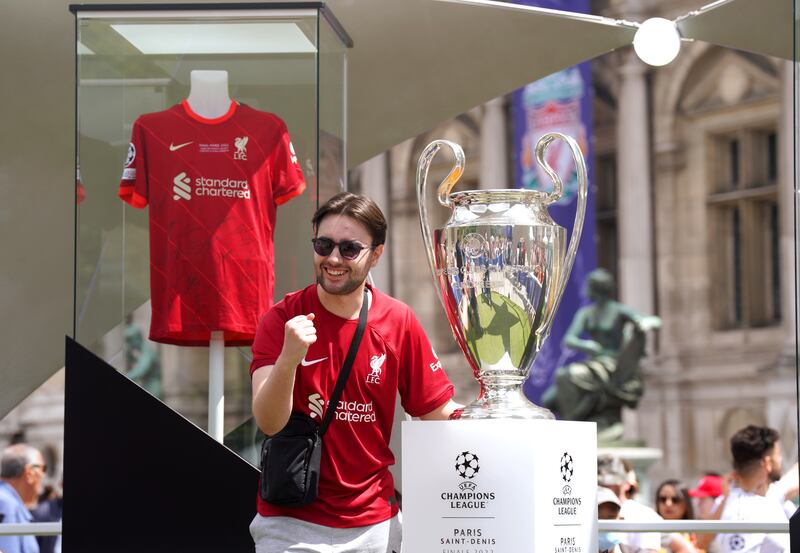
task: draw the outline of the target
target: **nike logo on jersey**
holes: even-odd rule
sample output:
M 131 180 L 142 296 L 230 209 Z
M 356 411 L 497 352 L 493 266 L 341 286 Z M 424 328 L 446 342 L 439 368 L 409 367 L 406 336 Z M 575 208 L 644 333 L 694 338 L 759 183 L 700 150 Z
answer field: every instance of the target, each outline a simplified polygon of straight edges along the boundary
M 189 141 L 181 144 L 175 145 L 172 143 L 170 143 L 169 150 L 173 152 L 178 150 L 193 143 L 193 141 Z
M 323 361 L 328 358 L 328 357 L 307 361 L 304 357 L 301 361 L 301 365 L 305 367 L 313 365 L 322 361 Z

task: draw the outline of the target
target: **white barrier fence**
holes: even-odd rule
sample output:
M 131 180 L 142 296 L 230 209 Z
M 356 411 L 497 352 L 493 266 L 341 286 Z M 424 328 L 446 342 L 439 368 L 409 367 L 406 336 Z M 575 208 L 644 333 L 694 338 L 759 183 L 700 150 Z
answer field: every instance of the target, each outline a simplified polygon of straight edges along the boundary
M 0 524 L 0 535 L 32 535 L 47 536 L 60 535 L 62 532 L 62 522 L 49 522 L 47 523 L 6 523 Z
M 679 532 L 702 533 L 789 533 L 789 522 L 754 522 L 726 520 L 722 521 L 700 520 L 667 520 L 648 522 L 632 522 L 621 520 L 598 520 L 599 531 L 626 532 L 658 532 L 662 533 Z
M 645 523 L 620 520 L 598 520 L 598 530 L 604 532 L 658 532 L 662 533 L 677 532 L 712 533 L 789 533 L 789 522 L 770 523 L 764 522 L 687 520 L 677 521 L 656 521 Z M 58 535 L 62 534 L 62 523 L 57 521 L 52 523 L 0 524 L 0 535 L 38 535 L 43 536 Z

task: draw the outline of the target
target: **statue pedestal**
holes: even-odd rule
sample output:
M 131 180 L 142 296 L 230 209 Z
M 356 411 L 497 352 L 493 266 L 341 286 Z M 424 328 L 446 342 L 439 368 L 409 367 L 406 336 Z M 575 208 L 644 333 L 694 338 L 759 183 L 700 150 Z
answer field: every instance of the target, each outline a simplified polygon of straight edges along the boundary
M 407 421 L 402 424 L 403 459 L 402 468 L 403 492 L 403 552 L 411 553 L 595 553 L 597 549 L 596 494 L 596 424 L 586 422 L 508 419 L 504 420 Z
M 648 475 L 649 468 L 663 457 L 663 451 L 657 448 L 630 446 L 600 446 L 597 451 L 598 456 L 605 455 L 612 455 L 627 461 L 636 473 L 639 485 L 639 489 L 638 500 L 642 503 L 653 506 L 655 488 Z

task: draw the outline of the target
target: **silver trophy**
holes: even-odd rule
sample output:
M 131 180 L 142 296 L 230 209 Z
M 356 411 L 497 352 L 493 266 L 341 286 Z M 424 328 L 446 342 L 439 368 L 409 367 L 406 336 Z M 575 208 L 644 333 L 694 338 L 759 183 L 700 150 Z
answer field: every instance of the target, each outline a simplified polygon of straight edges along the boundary
M 547 133 L 539 140 L 535 149 L 536 162 L 553 181 L 553 192 L 518 189 L 474 190 L 450 193 L 464 171 L 464 154 L 460 146 L 450 141 L 436 140 L 429 144 L 420 156 L 417 172 L 417 187 L 421 228 L 428 258 L 438 293 L 457 343 L 466 356 L 481 387 L 478 399 L 466 407 L 459 418 L 468 419 L 516 418 L 521 419 L 554 419 L 552 412 L 530 402 L 522 393 L 522 386 L 544 341 L 548 335 L 575 258 L 585 215 L 587 192 L 586 165 L 582 154 L 574 139 L 559 133 Z M 565 229 L 553 223 L 546 206 L 559 200 L 563 191 L 562 180 L 544 159 L 548 146 L 560 138 L 569 146 L 577 169 L 578 195 L 576 218 L 568 248 Z M 449 220 L 431 236 L 426 200 L 426 180 L 431 161 L 444 144 L 455 153 L 455 165 L 438 187 L 438 202 L 452 211 Z

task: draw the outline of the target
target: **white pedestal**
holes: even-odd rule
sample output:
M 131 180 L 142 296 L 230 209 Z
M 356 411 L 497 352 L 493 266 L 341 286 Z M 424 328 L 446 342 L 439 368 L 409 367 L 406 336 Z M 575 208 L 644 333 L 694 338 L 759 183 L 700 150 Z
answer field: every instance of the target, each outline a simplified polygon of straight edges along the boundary
M 467 421 L 409 421 L 402 424 L 403 462 L 403 552 L 408 553 L 595 553 L 597 549 L 596 503 L 596 424 L 583 422 L 536 420 L 471 420 Z

